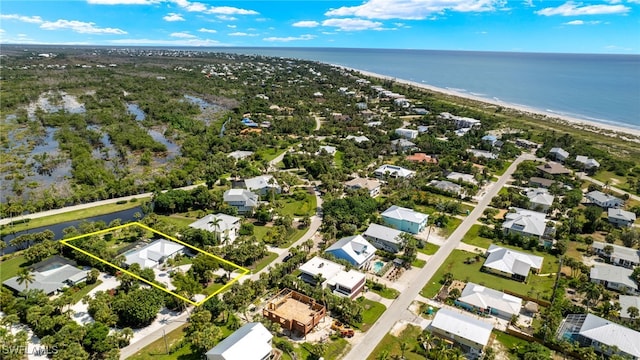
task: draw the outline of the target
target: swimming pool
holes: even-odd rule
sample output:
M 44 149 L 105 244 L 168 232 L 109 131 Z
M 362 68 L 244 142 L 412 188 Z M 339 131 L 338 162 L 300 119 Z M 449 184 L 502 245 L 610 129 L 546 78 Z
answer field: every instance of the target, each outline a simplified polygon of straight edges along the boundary
M 373 265 L 373 269 L 375 273 L 378 273 L 384 266 L 384 262 L 380 261 L 376 261 Z

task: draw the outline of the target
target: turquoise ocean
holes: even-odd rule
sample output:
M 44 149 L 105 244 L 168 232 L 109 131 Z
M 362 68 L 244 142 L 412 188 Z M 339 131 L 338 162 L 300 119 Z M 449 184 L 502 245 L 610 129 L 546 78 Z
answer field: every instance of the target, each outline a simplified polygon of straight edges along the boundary
M 208 51 L 281 57 L 318 61 L 349 67 L 456 91 L 466 94 L 523 106 L 539 110 L 586 120 L 630 128 L 640 129 L 640 55 L 576 54 L 413 50 L 325 48 L 213 48 Z

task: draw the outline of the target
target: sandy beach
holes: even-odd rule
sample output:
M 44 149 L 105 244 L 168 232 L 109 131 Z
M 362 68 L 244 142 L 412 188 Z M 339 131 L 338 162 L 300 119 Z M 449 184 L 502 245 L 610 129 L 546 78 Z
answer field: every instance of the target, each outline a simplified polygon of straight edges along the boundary
M 572 127 L 599 133 L 610 136 L 618 137 L 626 140 L 640 143 L 640 129 L 635 129 L 626 127 L 586 120 L 576 118 L 525 106 L 477 96 L 467 93 L 402 79 L 340 65 L 332 64 L 332 66 L 359 73 L 365 76 L 388 80 L 415 87 L 452 96 L 469 99 L 484 103 L 514 110 L 522 113 L 539 117 L 542 116 L 546 120 L 558 123 L 562 123 Z

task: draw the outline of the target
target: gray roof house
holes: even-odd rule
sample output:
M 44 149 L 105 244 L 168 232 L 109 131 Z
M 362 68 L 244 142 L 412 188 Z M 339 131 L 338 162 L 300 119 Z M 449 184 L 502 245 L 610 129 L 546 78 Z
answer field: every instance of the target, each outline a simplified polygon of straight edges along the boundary
M 459 196 L 464 194 L 464 188 L 461 186 L 452 182 L 444 180 L 432 180 L 428 185 L 435 188 L 448 193 L 459 195 Z
M 600 256 L 608 259 L 612 264 L 632 269 L 637 266 L 640 266 L 640 250 L 630 248 L 618 245 L 595 241 L 592 245 L 592 248 L 595 253 Z M 609 246 L 611 247 L 611 254 L 608 254 L 604 249 Z
M 467 283 L 460 296 L 455 302 L 455 304 L 473 312 L 480 312 L 497 316 L 505 319 L 510 320 L 513 315 L 518 315 L 522 307 L 523 299 L 483 286 L 471 282 Z
M 399 135 L 401 137 L 410 140 L 416 139 L 419 134 L 419 131 L 414 129 L 399 128 L 395 130 L 395 134 Z
M 233 242 L 236 238 L 241 225 L 241 219 L 237 217 L 220 213 L 218 214 L 210 214 L 190 224 L 189 227 L 207 231 L 218 234 L 219 238 L 222 240 L 226 238 L 229 242 Z
M 613 224 L 619 227 L 631 227 L 636 219 L 636 214 L 632 212 L 616 208 L 608 208 L 608 221 Z
M 576 156 L 576 162 L 580 163 L 586 169 L 599 168 L 600 164 L 597 160 L 590 158 L 586 156 L 585 156 L 580 155 Z
M 271 175 L 263 175 L 247 179 L 244 180 L 245 186 L 248 190 L 252 191 L 260 195 L 265 195 L 272 189 L 275 193 L 279 194 L 281 192 L 281 188 L 278 183 L 276 179 Z
M 631 277 L 633 271 L 629 269 L 607 264 L 596 264 L 591 268 L 590 275 L 591 282 L 602 284 L 606 288 L 620 292 L 624 294 L 638 294 L 638 286 Z
M 391 141 L 392 148 L 397 152 L 406 151 L 415 147 L 417 145 L 416 144 L 410 141 L 403 138 L 402 138 Z
M 629 308 L 634 307 L 640 310 L 640 296 L 619 295 L 619 303 L 621 308 L 620 312 L 620 317 L 624 319 L 630 319 L 631 317 L 629 313 Z
M 475 179 L 474 175 L 456 172 L 451 172 L 445 177 L 448 179 L 454 181 L 459 181 L 474 185 L 477 185 L 478 183 Z
M 258 195 L 248 190 L 244 189 L 231 189 L 224 192 L 223 197 L 224 202 L 231 206 L 235 207 L 239 213 L 246 213 L 251 212 L 257 207 L 258 203 Z
M 480 355 L 489 342 L 493 328 L 493 325 L 470 315 L 446 308 L 441 308 L 436 314 L 430 325 L 430 329 L 438 336 L 454 342 L 461 347 L 465 352 L 469 352 L 476 356 Z
M 640 332 L 631 329 L 602 318 L 592 314 L 569 314 L 563 321 L 558 332 L 558 338 L 576 341 L 583 347 L 592 347 L 597 352 L 609 355 L 614 353 L 631 358 L 636 360 L 640 358 Z
M 371 197 L 375 197 L 380 194 L 381 186 L 381 181 L 377 179 L 361 178 L 355 178 L 345 183 L 345 187 L 350 190 L 367 189 Z
M 252 156 L 254 152 L 250 151 L 246 151 L 238 150 L 228 154 L 228 157 L 231 157 L 237 160 L 241 160 L 246 158 Z
M 207 360 L 259 360 L 270 359 L 273 350 L 272 345 L 272 334 L 260 322 L 254 322 L 245 324 L 219 343 L 205 354 Z
M 516 212 L 509 212 L 505 214 L 505 220 L 502 225 L 503 231 L 508 234 L 518 234 L 527 237 L 534 237 L 540 239 L 542 245 L 549 246 L 553 244 L 552 240 L 548 245 L 544 238 L 550 239 L 555 232 L 555 230 L 552 225 L 553 223 L 546 219 L 546 214 L 539 212 L 517 208 L 513 208 Z
M 79 269 L 67 263 L 58 263 L 56 267 L 48 270 L 42 269 L 40 271 L 33 269 L 32 274 L 35 280 L 31 283 L 18 283 L 18 276 L 13 277 L 3 282 L 3 285 L 17 292 L 21 292 L 27 289 L 32 290 L 41 290 L 47 295 L 51 295 L 68 286 L 72 286 L 85 280 L 89 271 Z
M 555 199 L 555 197 L 549 193 L 549 191 L 545 188 L 532 188 L 530 189 L 525 189 L 525 194 L 528 198 L 530 203 L 530 209 L 534 210 L 538 209 L 546 213 L 552 205 Z
M 477 149 L 467 149 L 467 153 L 468 152 L 473 156 L 477 158 L 496 159 L 498 158 L 498 155 L 489 151 Z
M 504 276 L 510 277 L 516 280 L 525 281 L 532 269 L 537 272 L 541 269 L 542 265 L 544 259 L 542 257 L 520 252 L 491 244 L 487 251 L 487 257 L 482 267 Z
M 597 190 L 595 190 L 586 194 L 585 196 L 588 201 L 603 208 L 618 208 L 624 206 L 624 201 L 616 197 L 602 192 Z
M 403 240 L 400 235 L 404 232 L 399 230 L 374 223 L 371 223 L 363 235 L 370 243 L 378 249 L 394 253 L 400 251 L 404 245 Z
M 402 167 L 388 164 L 384 164 L 378 168 L 374 171 L 374 175 L 379 178 L 383 178 L 386 176 L 393 178 L 409 178 L 414 176 L 416 172 Z
M 125 259 L 125 263 L 130 266 L 135 263 L 139 264 L 142 269 L 147 268 L 154 268 L 165 261 L 166 259 L 171 258 L 180 253 L 183 253 L 185 247 L 178 243 L 165 239 L 158 239 L 149 244 L 137 249 L 129 251 L 124 253 Z
M 558 147 L 555 147 L 550 150 L 549 155 L 557 161 L 559 161 L 563 162 L 569 157 L 569 153 L 563 149 Z

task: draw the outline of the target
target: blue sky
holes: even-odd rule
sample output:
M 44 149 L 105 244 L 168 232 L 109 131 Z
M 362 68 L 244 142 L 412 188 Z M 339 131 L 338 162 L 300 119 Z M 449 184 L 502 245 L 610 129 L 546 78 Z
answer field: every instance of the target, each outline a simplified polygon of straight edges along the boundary
M 3 0 L 0 9 L 0 43 L 7 43 L 166 46 L 342 47 L 542 52 L 595 53 L 621 53 L 640 54 L 640 0 L 545 1 L 541 0 L 459 0 L 263 1 L 118 0 L 33 1 L 29 0 Z

